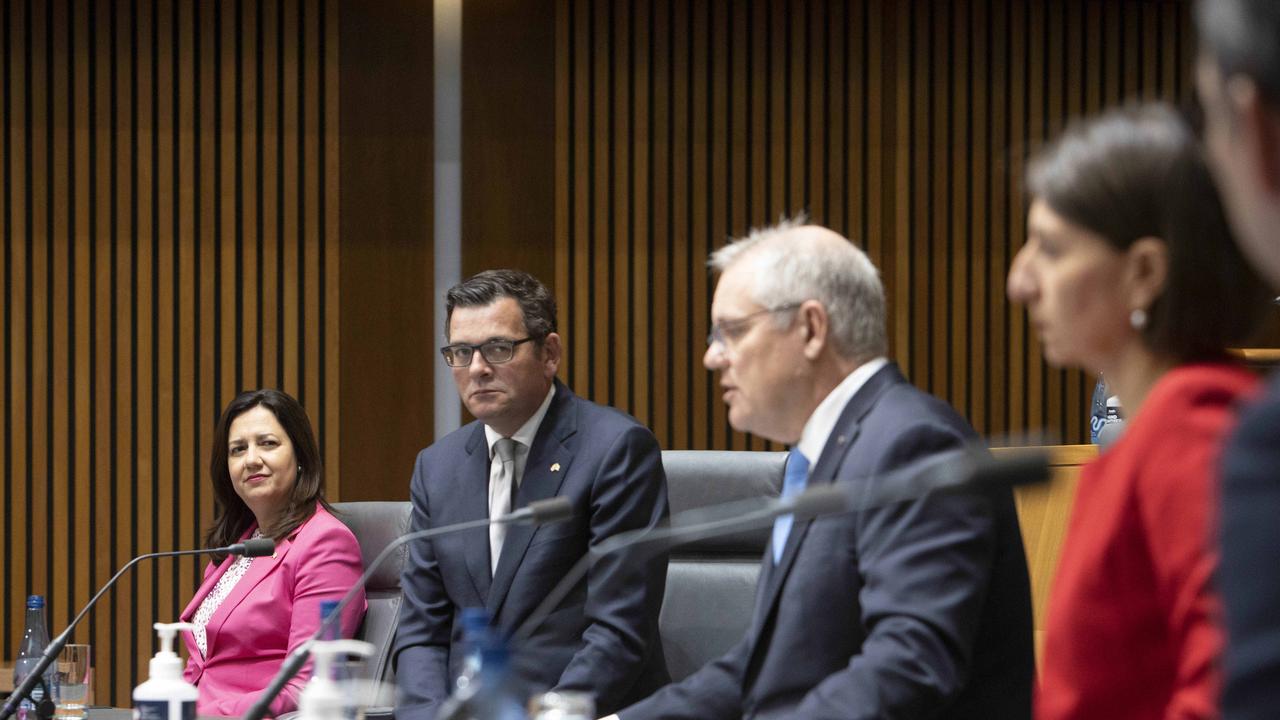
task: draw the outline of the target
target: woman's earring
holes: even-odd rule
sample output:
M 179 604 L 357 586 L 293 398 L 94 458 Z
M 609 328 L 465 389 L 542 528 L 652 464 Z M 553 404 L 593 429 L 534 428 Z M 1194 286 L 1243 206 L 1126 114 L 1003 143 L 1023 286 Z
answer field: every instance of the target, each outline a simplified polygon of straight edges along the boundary
M 1148 321 L 1148 317 L 1147 312 L 1143 309 L 1139 308 L 1133 310 L 1130 315 L 1129 320 L 1132 327 L 1136 330 L 1142 330 L 1146 325 Z

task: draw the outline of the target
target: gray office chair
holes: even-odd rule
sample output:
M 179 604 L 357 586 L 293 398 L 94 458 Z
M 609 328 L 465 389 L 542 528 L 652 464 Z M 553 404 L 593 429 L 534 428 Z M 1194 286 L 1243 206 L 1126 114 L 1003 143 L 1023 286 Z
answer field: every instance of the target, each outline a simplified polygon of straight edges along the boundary
M 394 681 L 394 672 L 390 657 L 399 618 L 402 601 L 400 578 L 407 551 L 403 546 L 371 576 L 366 589 L 368 609 L 361 628 L 355 637 L 374 645 L 375 651 L 370 660 L 370 678 L 381 680 L 377 696 L 366 699 L 371 706 L 391 706 L 395 702 L 391 691 Z M 361 547 L 362 560 L 366 568 L 389 543 L 408 532 L 412 505 L 408 502 L 348 502 L 333 504 L 338 518 L 351 529 Z
M 673 549 L 670 557 L 665 596 L 660 616 L 660 629 L 667 665 L 673 681 L 677 682 L 732 648 L 744 635 L 752 615 L 760 561 L 770 534 L 768 529 L 693 542 Z M 738 451 L 663 451 L 663 462 L 668 484 L 670 508 L 673 515 L 696 508 L 755 497 L 777 497 L 782 484 L 786 453 Z

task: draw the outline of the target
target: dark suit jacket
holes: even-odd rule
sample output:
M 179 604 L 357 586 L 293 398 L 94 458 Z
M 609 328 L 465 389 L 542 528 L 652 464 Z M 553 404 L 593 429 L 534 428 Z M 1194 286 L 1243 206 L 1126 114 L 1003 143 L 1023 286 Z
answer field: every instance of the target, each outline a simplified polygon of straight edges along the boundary
M 1007 490 L 987 496 L 941 495 L 794 524 L 780 563 L 774 567 L 771 548 L 765 551 L 753 620 L 744 639 L 725 655 L 684 680 L 621 712 L 622 720 L 653 718 L 973 718 L 1011 720 L 1030 717 L 1033 659 L 1031 616 L 1027 570 L 1011 494 Z M 873 493 L 882 473 L 965 443 L 974 433 L 946 404 L 913 388 L 892 364 L 878 371 L 849 401 L 811 472 L 810 485 L 834 482 L 856 484 Z
M 653 526 L 665 520 L 669 510 L 659 447 L 651 432 L 623 413 L 583 400 L 557 381 L 555 396 L 534 438 L 517 495 L 516 507 L 554 496 L 570 499 L 575 515 L 568 521 L 539 527 L 511 526 L 491 580 L 488 530 L 484 527 L 411 544 L 402 580 L 405 602 L 394 648 L 399 696 L 395 715 L 401 720 L 429 720 L 448 696 L 463 659 L 449 649 L 461 639 L 460 608 L 485 607 L 501 630 L 512 633 L 591 545 L 621 531 Z M 635 563 L 625 552 L 604 558 L 515 653 L 514 666 L 521 685 L 530 692 L 559 688 L 594 692 L 601 712 L 611 712 L 669 682 L 658 632 L 658 617 L 665 586 L 666 555 Z M 472 422 L 422 451 L 417 459 L 411 487 L 414 531 L 487 517 L 489 454 L 482 423 Z
M 1223 476 L 1221 506 L 1221 526 L 1222 540 L 1219 583 L 1224 603 L 1228 639 L 1224 667 L 1223 715 L 1226 720 L 1274 718 L 1280 705 L 1280 574 L 1277 570 L 1276 550 L 1280 543 L 1280 375 L 1275 376 L 1266 396 L 1242 414 L 1239 426 L 1223 449 Z

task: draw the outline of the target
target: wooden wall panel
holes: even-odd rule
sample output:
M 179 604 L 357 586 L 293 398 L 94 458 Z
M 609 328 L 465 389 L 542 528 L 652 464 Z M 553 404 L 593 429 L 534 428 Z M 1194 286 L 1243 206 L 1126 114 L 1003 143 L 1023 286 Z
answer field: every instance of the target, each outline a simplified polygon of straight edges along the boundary
M 1038 432 L 1052 442 L 1084 442 L 1094 379 L 1046 367 L 1022 309 L 1009 305 L 1003 292 L 1008 265 L 1023 240 L 1026 201 L 1020 176 L 1027 152 L 1062 129 L 1069 118 L 1137 97 L 1188 100 L 1192 51 L 1188 4 L 1171 0 L 964 0 L 959 2 L 844 0 L 557 0 L 555 51 L 544 58 L 556 66 L 555 128 L 555 289 L 570 344 L 563 376 L 580 394 L 624 408 L 652 427 L 667 448 L 764 448 L 767 443 L 731 432 L 712 377 L 701 365 L 714 279 L 704 266 L 708 253 L 747 230 L 802 211 L 861 245 L 882 271 L 888 299 L 891 352 L 913 383 L 948 400 L 998 445 Z
M 3 361 L 0 461 L 4 480 L 0 537 L 0 642 L 8 662 L 21 635 L 25 594 L 47 595 L 49 628 L 58 633 L 97 586 L 134 555 L 149 551 L 197 547 L 211 518 L 212 498 L 207 479 L 208 437 L 221 407 L 239 390 L 273 385 L 296 395 L 308 409 L 330 468 L 337 469 L 337 170 L 337 0 L 201 3 L 166 0 L 115 2 L 14 0 L 0 10 L 4 131 L 0 138 Z M 125 578 L 75 635 L 95 646 L 96 702 L 126 705 L 153 649 L 151 622 L 176 618 L 198 583 L 204 559 L 147 563 Z M 333 472 L 329 496 L 338 495 Z

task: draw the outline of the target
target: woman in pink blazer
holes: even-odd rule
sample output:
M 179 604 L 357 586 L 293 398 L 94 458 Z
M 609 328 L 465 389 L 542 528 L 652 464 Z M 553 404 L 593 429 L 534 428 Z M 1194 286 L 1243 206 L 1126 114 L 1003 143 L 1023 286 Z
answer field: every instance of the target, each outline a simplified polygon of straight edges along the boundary
M 319 607 L 322 600 L 337 600 L 352 586 L 363 571 L 358 543 L 348 528 L 335 518 L 321 493 L 323 473 L 318 449 L 306 413 L 295 399 L 278 391 L 268 389 L 242 393 L 228 405 L 217 425 L 211 467 L 215 499 L 215 520 L 205 539 L 212 546 L 223 546 L 252 537 L 271 537 L 277 544 L 272 556 L 255 558 L 215 557 L 206 570 L 202 584 L 180 618 L 197 625 L 197 631 L 183 634 L 190 656 L 183 676 L 200 690 L 196 709 L 199 715 L 238 716 L 245 712 L 275 675 L 288 653 L 314 633 L 320 624 Z M 271 704 L 273 716 L 296 709 L 298 696 L 310 673 L 309 662 Z M 344 610 L 341 635 L 349 638 L 358 628 L 366 607 L 363 593 Z

